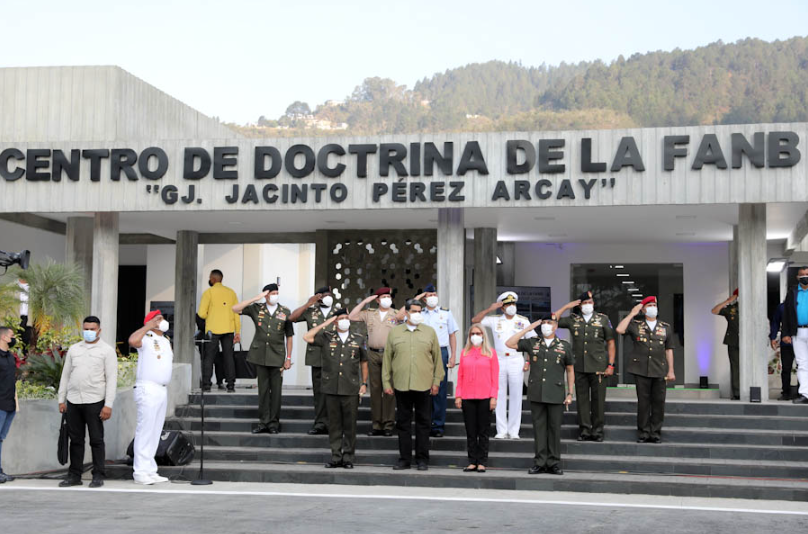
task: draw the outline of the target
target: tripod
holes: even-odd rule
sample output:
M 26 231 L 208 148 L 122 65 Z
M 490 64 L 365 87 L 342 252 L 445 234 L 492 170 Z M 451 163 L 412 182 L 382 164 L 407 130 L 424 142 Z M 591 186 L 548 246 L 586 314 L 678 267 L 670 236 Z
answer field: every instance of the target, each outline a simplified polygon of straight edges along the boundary
M 204 434 L 205 428 L 205 388 L 201 386 L 200 391 L 201 435 L 200 442 L 200 468 L 198 478 L 195 480 L 191 481 L 191 485 L 211 485 L 212 481 L 204 477 L 204 446 L 205 438 Z M 200 353 L 200 362 L 203 366 L 205 344 L 210 342 L 210 340 L 205 338 L 194 341 L 198 346 Z

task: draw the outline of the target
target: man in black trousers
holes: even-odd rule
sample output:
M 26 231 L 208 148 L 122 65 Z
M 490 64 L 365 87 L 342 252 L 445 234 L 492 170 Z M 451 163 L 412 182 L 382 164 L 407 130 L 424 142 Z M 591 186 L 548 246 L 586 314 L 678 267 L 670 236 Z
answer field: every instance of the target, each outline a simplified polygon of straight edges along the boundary
M 117 358 L 114 348 L 100 339 L 101 329 L 100 320 L 94 316 L 89 316 L 83 320 L 82 341 L 71 346 L 65 358 L 58 394 L 59 412 L 67 414 L 67 426 L 70 439 L 70 465 L 67 477 L 58 485 L 62 487 L 77 486 L 81 485 L 85 447 L 85 431 L 89 433 L 93 467 L 91 487 L 100 487 L 104 485 L 105 469 L 105 451 L 103 422 L 111 417 L 117 386 Z
M 781 395 L 778 400 L 783 401 L 793 400 L 796 397 L 791 388 L 791 376 L 795 357 L 792 343 L 785 342 L 781 339 L 779 343 L 781 364 L 781 382 L 782 390 Z M 784 307 L 784 303 L 780 303 L 775 311 L 770 324 L 770 340 L 772 349 L 777 351 L 778 345 L 777 338 L 781 328 Z

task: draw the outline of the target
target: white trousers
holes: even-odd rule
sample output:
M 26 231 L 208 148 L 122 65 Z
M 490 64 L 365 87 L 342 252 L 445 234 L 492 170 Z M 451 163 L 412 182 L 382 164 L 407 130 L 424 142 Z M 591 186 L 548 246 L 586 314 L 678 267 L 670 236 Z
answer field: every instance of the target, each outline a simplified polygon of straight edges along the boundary
M 496 426 L 497 434 L 507 434 L 514 437 L 519 435 L 522 413 L 522 398 L 524 378 L 524 360 L 520 352 L 510 356 L 498 356 L 499 368 L 499 387 L 496 411 Z
M 794 354 L 797 365 L 797 375 L 799 383 L 799 394 L 804 397 L 808 397 L 808 328 L 799 328 L 797 332 L 797 336 L 792 338 Z
M 135 480 L 148 478 L 157 473 L 157 465 L 155 461 L 155 456 L 161 437 L 167 409 L 167 388 L 163 386 L 149 382 L 138 383 L 135 389 L 135 398 L 137 409 L 137 423 L 134 441 L 134 476 Z

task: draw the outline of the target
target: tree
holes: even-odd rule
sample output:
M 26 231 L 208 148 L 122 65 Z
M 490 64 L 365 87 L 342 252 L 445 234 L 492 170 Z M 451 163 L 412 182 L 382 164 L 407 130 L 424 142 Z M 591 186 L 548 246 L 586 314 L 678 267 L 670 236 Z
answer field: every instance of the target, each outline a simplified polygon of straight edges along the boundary
M 285 115 L 288 117 L 294 117 L 304 115 L 311 115 L 311 110 L 308 104 L 304 102 L 300 101 L 295 101 L 286 108 Z

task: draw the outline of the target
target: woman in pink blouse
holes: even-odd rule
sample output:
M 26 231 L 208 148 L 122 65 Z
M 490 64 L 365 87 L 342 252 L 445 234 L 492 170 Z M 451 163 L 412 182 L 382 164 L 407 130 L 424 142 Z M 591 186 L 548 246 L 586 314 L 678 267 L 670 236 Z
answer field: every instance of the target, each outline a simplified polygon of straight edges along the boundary
M 463 472 L 485 472 L 488 456 L 491 413 L 495 410 L 498 395 L 499 369 L 497 355 L 490 343 L 483 327 L 479 324 L 474 324 L 469 330 L 466 345 L 461 353 L 455 399 L 456 408 L 462 408 L 467 436 L 469 463 Z

